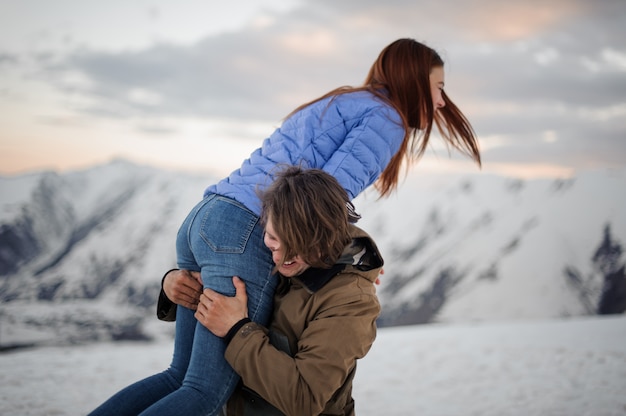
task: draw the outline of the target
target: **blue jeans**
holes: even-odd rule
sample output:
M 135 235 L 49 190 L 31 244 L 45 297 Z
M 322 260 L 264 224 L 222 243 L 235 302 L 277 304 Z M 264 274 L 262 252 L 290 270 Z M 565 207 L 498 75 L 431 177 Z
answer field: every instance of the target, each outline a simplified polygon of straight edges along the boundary
M 277 281 L 276 276 L 272 275 L 273 264 L 270 251 L 263 245 L 263 230 L 258 217 L 236 201 L 222 196 L 210 194 L 189 213 L 178 233 L 176 245 L 178 265 L 181 269 L 200 271 L 204 286 L 230 296 L 235 294 L 231 276 L 238 276 L 245 281 L 248 298 L 249 318 L 266 326 L 271 316 L 273 296 Z M 215 336 L 195 320 L 194 311 L 178 306 L 176 320 L 176 332 L 173 358 L 169 369 L 140 381 L 120 391 L 90 414 L 95 415 L 161 415 L 217 415 L 235 388 L 239 378 L 224 358 L 225 345 L 222 339 Z

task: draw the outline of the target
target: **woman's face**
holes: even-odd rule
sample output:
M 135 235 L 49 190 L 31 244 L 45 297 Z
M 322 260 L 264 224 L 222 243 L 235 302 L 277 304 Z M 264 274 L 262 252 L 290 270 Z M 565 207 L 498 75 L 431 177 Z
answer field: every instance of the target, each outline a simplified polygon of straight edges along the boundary
M 444 86 L 444 70 L 442 66 L 433 67 L 429 75 L 430 83 L 431 94 L 433 102 L 433 109 L 436 110 L 445 106 L 445 102 L 442 95 L 443 90 Z
M 284 253 L 282 249 L 282 245 L 280 239 L 275 232 L 273 226 L 272 219 L 268 216 L 265 228 L 264 243 L 270 250 L 272 253 L 273 260 L 277 267 L 278 272 L 285 277 L 293 277 L 299 275 L 311 266 L 306 263 L 298 256 L 292 259 L 288 259 L 281 264 L 281 260 Z

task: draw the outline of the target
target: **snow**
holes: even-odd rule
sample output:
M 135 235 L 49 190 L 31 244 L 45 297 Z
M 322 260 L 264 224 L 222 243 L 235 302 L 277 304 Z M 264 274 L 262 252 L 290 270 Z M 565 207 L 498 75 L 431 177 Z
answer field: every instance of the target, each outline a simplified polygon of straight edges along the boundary
M 438 324 L 381 329 L 371 352 L 359 364 L 354 389 L 358 415 L 417 415 L 438 416 L 469 415 L 614 416 L 626 414 L 626 315 L 606 317 L 593 317 L 564 320 L 524 321 L 474 324 Z M 123 386 L 161 370 L 169 363 L 172 351 L 172 340 L 167 339 L 154 343 L 110 343 L 71 347 L 53 347 L 0 353 L 0 414 L 39 415 L 56 416 L 85 414 Z
M 368 194 L 355 200 L 356 208 L 364 217 L 358 224 L 374 237 L 385 259 L 386 278 L 382 283 L 379 298 L 388 311 L 417 308 L 423 295 L 433 288 L 433 282 L 445 271 L 454 283 L 447 291 L 445 301 L 435 318 L 439 322 L 466 322 L 490 320 L 493 316 L 510 320 L 565 317 L 586 315 L 595 311 L 600 298 L 590 296 L 602 287 L 603 279 L 592 259 L 603 238 L 605 226 L 610 226 L 611 236 L 623 247 L 626 236 L 626 195 L 623 191 L 626 180 L 626 170 L 580 172 L 576 177 L 567 180 L 545 179 L 525 180 L 488 175 L 410 176 L 397 193 L 387 200 L 377 200 Z M 584 287 L 573 287 L 565 270 L 574 271 L 585 280 Z
M 31 174 L 22 176 L 8 177 L 0 176 L 0 219 L 3 221 L 8 221 L 18 214 L 22 208 L 21 204 L 30 197 L 32 191 L 38 183 L 40 176 L 36 174 Z
M 433 416 L 456 415 L 595 415 L 626 415 L 626 317 L 615 318 L 595 318 L 555 321 L 524 322 L 453 326 L 433 325 L 383 329 L 372 350 L 357 371 L 357 383 L 354 395 L 359 415 L 426 415 Z

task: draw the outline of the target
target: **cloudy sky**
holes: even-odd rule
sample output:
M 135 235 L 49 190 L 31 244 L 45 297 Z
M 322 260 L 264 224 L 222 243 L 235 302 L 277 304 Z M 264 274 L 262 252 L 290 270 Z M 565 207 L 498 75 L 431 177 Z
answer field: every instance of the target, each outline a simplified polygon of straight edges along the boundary
M 399 37 L 411 37 L 437 49 L 446 62 L 446 92 L 472 121 L 483 151 L 484 171 L 524 176 L 569 175 L 576 170 L 626 166 L 626 3 L 622 0 L 427 1 L 417 0 L 239 0 L 230 2 L 199 0 L 115 0 L 88 2 L 81 0 L 0 0 L 0 174 L 12 174 L 44 169 L 78 169 L 119 157 L 142 163 L 178 169 L 229 172 L 260 144 L 293 108 L 341 85 L 359 85 L 382 48 Z M 449 157 L 446 147 L 434 146 L 419 166 L 425 170 L 476 170 L 461 157 Z

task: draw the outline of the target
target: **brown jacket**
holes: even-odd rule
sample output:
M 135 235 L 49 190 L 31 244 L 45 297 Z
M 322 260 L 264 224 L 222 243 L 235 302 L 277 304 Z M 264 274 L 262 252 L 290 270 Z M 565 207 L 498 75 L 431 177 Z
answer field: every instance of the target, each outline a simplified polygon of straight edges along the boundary
M 347 247 L 337 265 L 330 269 L 309 269 L 299 276 L 290 279 L 282 278 L 275 297 L 274 313 L 269 330 L 253 322 L 248 323 L 238 330 L 228 345 L 225 355 L 228 362 L 242 378 L 243 383 L 232 396 L 227 406 L 229 416 L 252 415 L 353 415 L 352 382 L 356 368 L 356 361 L 367 354 L 376 336 L 376 320 L 381 310 L 376 296 L 374 283 L 384 262 L 375 244 L 368 235 L 357 227 L 353 227 L 353 244 Z
M 332 269 L 309 269 L 300 276 L 289 279 L 282 278 L 275 296 L 274 314 L 269 329 L 251 322 L 240 328 L 230 341 L 225 354 L 226 359 L 242 378 L 242 382 L 227 404 L 228 416 L 311 415 L 354 415 L 354 402 L 352 398 L 352 382 L 356 369 L 356 361 L 367 354 L 376 336 L 376 319 L 381 311 L 373 282 L 377 279 L 383 260 L 374 242 L 362 229 L 352 226 L 353 241 Z M 173 321 L 176 316 L 176 307 L 161 290 L 156 313 L 160 320 Z

